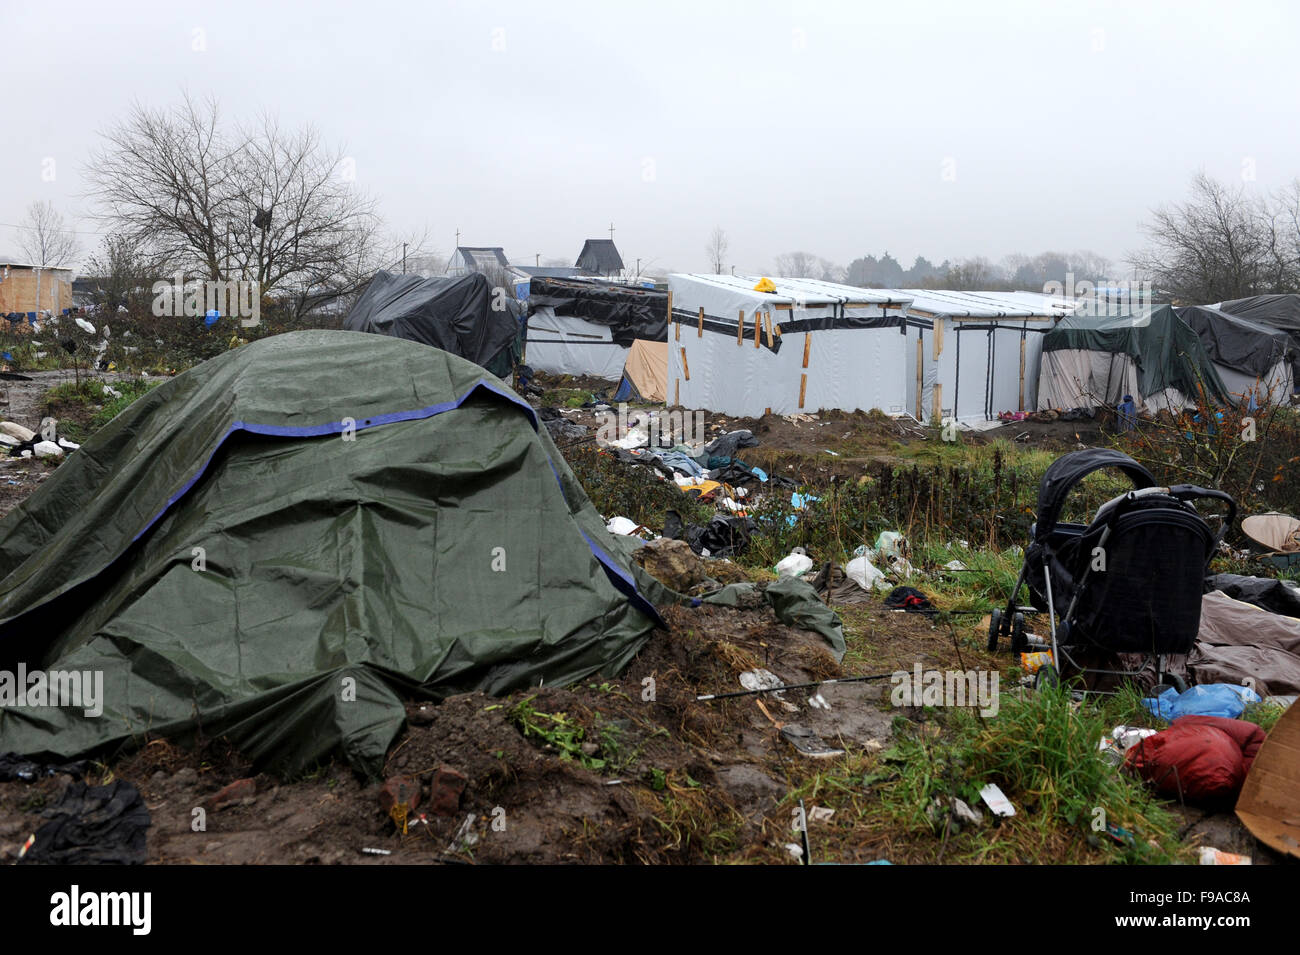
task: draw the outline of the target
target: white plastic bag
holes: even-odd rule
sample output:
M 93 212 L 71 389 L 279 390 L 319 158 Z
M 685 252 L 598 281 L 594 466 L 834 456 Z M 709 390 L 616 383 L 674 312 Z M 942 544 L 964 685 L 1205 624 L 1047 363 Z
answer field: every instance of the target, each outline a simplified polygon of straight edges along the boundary
M 871 563 L 864 555 L 853 559 L 844 568 L 846 576 L 863 588 L 867 590 L 878 588 L 882 585 L 886 586 L 884 574 Z
M 792 552 L 776 564 L 774 569 L 780 577 L 798 577 L 809 571 L 813 566 L 813 560 L 807 556 L 802 547 L 795 547 Z

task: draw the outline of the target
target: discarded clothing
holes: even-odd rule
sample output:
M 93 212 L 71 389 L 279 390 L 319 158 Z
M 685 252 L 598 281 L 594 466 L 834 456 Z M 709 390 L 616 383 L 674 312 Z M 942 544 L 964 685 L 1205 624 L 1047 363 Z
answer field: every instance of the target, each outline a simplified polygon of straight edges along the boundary
M 760 442 L 748 429 L 743 429 L 723 434 L 705 446 L 705 450 L 709 455 L 732 458 L 736 456 L 738 449 L 758 446 Z
M 727 517 L 719 515 L 713 518 L 708 525 L 684 525 L 680 515 L 675 511 L 668 511 L 665 517 L 663 536 L 672 539 L 685 540 L 696 553 L 704 556 L 727 557 L 742 553 L 747 549 L 750 537 L 756 529 L 754 522 L 747 517 Z
M 884 603 L 887 608 L 932 616 L 939 612 L 927 596 L 914 588 L 903 586 L 893 588 L 886 597 Z
M 856 605 L 871 603 L 870 593 L 847 575 L 844 568 L 833 562 L 826 562 L 812 583 L 813 589 L 829 603 Z
M 1218 574 L 1206 578 L 1207 592 L 1217 590 L 1236 600 L 1243 601 L 1278 614 L 1300 618 L 1300 588 L 1288 581 L 1231 574 Z
M 700 478 L 706 476 L 706 471 L 695 459 L 682 452 L 674 450 L 656 452 L 657 457 L 664 466 L 692 477 Z
M 151 818 L 138 789 L 129 782 L 118 780 L 106 786 L 91 787 L 82 782 L 75 782 L 66 788 L 55 805 L 41 814 L 49 820 L 36 831 L 33 845 L 23 859 L 22 863 L 70 865 L 95 864 L 142 864 L 147 860 L 146 840 Z
M 1203 595 L 1201 616 L 1196 643 L 1188 659 L 1188 667 L 1197 683 L 1251 684 L 1260 695 L 1300 693 L 1300 619 L 1272 612 L 1217 591 Z
M 41 763 L 12 752 L 0 755 L 0 782 L 17 781 L 31 782 L 44 777 L 48 777 L 66 773 L 79 780 L 85 774 L 86 760 L 78 760 L 66 763 Z
M 1170 728 L 1139 742 L 1128 751 L 1125 762 L 1135 773 L 1148 782 L 1163 796 L 1210 804 L 1229 803 L 1235 799 L 1266 736 L 1262 728 L 1250 722 L 1209 716 L 1185 716 L 1175 721 Z

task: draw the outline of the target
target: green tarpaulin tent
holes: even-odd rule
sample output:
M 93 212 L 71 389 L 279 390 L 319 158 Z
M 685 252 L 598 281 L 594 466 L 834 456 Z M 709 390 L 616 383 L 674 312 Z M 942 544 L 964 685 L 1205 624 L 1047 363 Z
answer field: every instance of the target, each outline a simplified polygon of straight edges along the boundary
M 1140 412 L 1148 413 L 1160 410 L 1178 411 L 1197 402 L 1201 396 L 1212 403 L 1231 404 L 1231 398 L 1195 332 L 1167 305 L 1147 307 L 1122 316 L 1076 315 L 1063 319 L 1043 337 L 1038 409 L 1113 406 L 1131 393 Z
M 404 719 L 403 696 L 435 699 L 478 688 L 494 694 L 539 683 L 560 684 L 620 670 L 642 646 L 659 618 L 637 588 L 633 571 L 528 405 L 481 367 L 426 345 L 368 333 L 309 331 L 278 336 L 241 347 L 181 374 L 137 401 L 67 459 L 37 492 L 0 522 L 0 670 L 103 673 L 102 715 L 69 706 L 10 705 L 0 710 L 0 752 L 69 757 L 116 748 L 155 734 L 181 739 L 225 737 L 261 767 L 291 774 L 340 749 L 355 767 L 374 776 Z

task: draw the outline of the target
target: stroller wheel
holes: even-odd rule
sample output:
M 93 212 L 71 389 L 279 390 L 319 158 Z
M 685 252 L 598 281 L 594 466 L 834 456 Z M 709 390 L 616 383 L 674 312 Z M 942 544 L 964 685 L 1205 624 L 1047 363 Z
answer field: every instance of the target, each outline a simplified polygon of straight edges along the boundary
M 988 634 L 988 641 L 987 648 L 989 652 L 996 652 L 1003 616 L 1003 611 L 996 609 L 991 612 Z
M 1012 652 L 1025 652 L 1028 648 L 1028 642 L 1026 636 L 1026 627 L 1024 613 L 1018 612 L 1012 617 L 1011 640 Z
M 1049 664 L 1044 666 L 1037 672 L 1035 682 L 1035 689 L 1052 688 L 1059 686 L 1060 681 L 1059 674 L 1055 667 Z

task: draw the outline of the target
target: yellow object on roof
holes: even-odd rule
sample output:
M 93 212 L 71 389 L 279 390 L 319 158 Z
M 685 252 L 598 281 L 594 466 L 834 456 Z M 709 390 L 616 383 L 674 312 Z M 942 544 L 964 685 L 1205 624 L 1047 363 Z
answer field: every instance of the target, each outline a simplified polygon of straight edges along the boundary
M 775 293 L 777 289 L 774 283 L 768 277 L 763 277 L 756 285 L 753 290 L 766 293 Z

